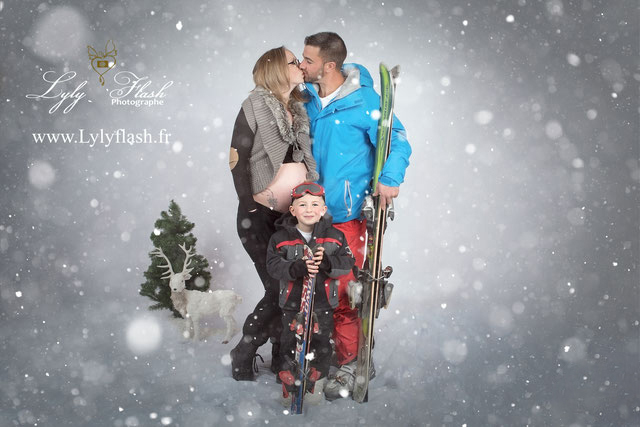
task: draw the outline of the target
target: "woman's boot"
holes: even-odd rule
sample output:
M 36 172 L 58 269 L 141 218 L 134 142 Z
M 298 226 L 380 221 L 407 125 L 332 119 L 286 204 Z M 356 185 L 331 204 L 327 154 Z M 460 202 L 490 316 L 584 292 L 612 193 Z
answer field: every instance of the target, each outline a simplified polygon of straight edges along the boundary
M 246 342 L 244 336 L 232 351 L 230 353 L 231 357 L 232 377 L 237 381 L 252 381 L 255 379 L 254 364 L 254 360 L 258 347 L 251 342 Z

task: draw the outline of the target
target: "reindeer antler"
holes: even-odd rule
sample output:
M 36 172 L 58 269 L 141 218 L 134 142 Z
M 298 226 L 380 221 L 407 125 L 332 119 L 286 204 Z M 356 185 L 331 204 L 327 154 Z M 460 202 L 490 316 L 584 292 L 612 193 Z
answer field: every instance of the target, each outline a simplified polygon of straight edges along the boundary
M 161 277 L 162 278 L 168 278 L 175 274 L 172 268 L 171 263 L 164 253 L 163 252 L 161 248 L 154 248 L 154 250 L 150 252 L 150 254 L 155 255 L 159 257 L 163 257 L 166 260 L 167 264 L 165 265 L 159 265 L 159 267 L 165 268 L 169 268 L 168 269 Z
M 192 268 L 187 269 L 188 265 L 189 264 L 191 259 L 195 254 L 195 253 L 190 251 L 195 250 L 194 246 L 190 247 L 187 251 L 186 247 L 186 243 L 182 243 L 184 244 L 178 246 L 185 252 L 185 258 L 183 266 L 183 273 L 189 273 L 194 269 Z

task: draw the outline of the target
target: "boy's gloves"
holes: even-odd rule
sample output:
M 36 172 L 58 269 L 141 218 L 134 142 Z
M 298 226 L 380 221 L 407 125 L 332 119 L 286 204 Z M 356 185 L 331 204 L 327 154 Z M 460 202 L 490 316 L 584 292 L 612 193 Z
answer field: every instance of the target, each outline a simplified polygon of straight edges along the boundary
M 308 273 L 308 272 L 305 260 L 301 259 L 298 259 L 291 264 L 289 270 L 291 277 L 296 278 L 305 277 Z
M 330 271 L 331 269 L 331 264 L 328 258 L 329 257 L 324 256 L 320 264 L 319 265 L 319 269 L 325 271 Z

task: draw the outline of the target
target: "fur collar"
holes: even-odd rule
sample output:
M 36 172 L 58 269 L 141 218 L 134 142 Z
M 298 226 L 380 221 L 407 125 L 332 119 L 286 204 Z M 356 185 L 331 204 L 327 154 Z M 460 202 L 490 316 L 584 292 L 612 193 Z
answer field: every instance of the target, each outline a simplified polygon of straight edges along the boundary
M 295 144 L 298 140 L 297 135 L 300 133 L 309 135 L 309 119 L 305 108 L 302 102 L 290 102 L 289 107 L 291 111 L 293 119 L 292 129 L 289 125 L 287 115 L 284 107 L 278 99 L 269 91 L 261 87 L 256 87 L 253 92 L 260 96 L 273 114 L 279 131 L 284 141 L 290 144 Z

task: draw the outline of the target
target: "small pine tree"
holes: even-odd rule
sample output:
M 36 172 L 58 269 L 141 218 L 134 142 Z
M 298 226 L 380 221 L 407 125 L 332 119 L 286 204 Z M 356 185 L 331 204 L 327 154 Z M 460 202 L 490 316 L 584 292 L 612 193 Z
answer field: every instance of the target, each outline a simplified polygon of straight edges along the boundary
M 153 231 L 150 238 L 155 248 L 160 248 L 171 262 L 174 272 L 181 271 L 185 258 L 185 254 L 179 246 L 184 243 L 187 249 L 195 246 L 197 240 L 190 231 L 194 228 L 195 224 L 190 222 L 182 215 L 180 207 L 172 199 L 168 212 L 162 210 L 160 219 L 156 220 Z M 170 296 L 171 292 L 168 284 L 169 280 L 160 278 L 168 269 L 159 267 L 162 264 L 166 264 L 166 259 L 150 254 L 151 264 L 144 274 L 146 281 L 141 286 L 140 295 L 150 297 L 155 303 L 149 307 L 150 310 L 171 309 L 175 317 L 181 317 L 178 311 L 174 309 Z M 205 291 L 209 289 L 211 275 L 208 269 L 208 261 L 202 256 L 197 254 L 190 259 L 189 268 L 193 268 L 190 279 L 186 282 L 186 289 Z

